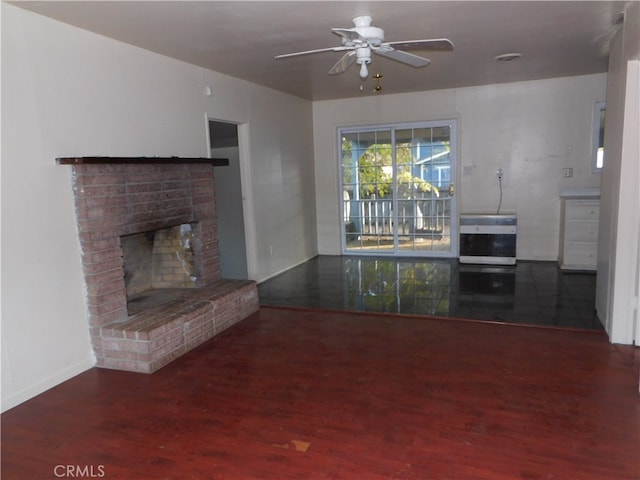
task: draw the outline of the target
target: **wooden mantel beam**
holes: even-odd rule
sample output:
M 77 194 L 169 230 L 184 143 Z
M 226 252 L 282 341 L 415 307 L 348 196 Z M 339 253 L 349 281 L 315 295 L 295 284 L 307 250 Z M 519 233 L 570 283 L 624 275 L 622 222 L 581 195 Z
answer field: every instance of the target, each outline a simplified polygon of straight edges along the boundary
M 210 164 L 213 166 L 229 166 L 229 160 L 220 158 L 205 158 L 177 157 L 96 157 L 62 157 L 56 158 L 56 163 L 60 165 L 79 165 L 102 164 L 186 164 L 190 163 L 203 164 Z

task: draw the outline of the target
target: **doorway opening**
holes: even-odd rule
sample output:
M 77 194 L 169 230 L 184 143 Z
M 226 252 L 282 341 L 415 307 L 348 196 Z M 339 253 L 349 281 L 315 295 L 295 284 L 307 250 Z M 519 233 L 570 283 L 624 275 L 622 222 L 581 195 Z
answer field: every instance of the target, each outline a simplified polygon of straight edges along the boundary
M 240 152 L 238 130 L 238 125 L 234 123 L 212 120 L 208 120 L 211 157 L 226 158 L 230 161 L 228 167 L 217 169 L 215 175 L 216 205 L 221 277 L 231 279 L 249 279 L 248 274 L 243 197 L 241 179 Z

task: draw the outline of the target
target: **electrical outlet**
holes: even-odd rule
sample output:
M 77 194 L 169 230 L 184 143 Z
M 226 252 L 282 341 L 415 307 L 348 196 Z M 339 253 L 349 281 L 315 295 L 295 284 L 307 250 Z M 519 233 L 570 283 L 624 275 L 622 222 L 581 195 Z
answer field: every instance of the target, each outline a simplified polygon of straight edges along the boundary
M 496 171 L 496 178 L 500 180 L 503 178 L 503 170 L 504 169 L 500 168 Z
M 563 168 L 562 171 L 562 177 L 564 177 L 568 178 L 573 177 L 573 168 Z

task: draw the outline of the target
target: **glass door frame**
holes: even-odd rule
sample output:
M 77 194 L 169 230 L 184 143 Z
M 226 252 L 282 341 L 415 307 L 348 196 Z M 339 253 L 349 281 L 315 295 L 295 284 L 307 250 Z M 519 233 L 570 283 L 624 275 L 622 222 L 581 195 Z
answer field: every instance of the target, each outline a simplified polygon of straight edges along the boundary
M 395 130 L 427 128 L 450 127 L 450 183 L 457 187 L 458 183 L 457 140 L 457 123 L 455 119 L 439 120 L 345 127 L 339 127 L 336 131 L 336 140 L 338 171 L 338 206 L 342 253 L 345 255 L 415 257 L 454 258 L 458 256 L 458 233 L 457 188 L 454 195 L 449 199 L 450 213 L 449 223 L 450 245 L 448 251 L 434 250 L 408 250 L 399 248 L 397 227 L 393 229 L 393 248 L 381 250 L 377 249 L 369 251 L 347 249 L 347 238 L 346 225 L 344 219 L 345 212 L 343 192 L 342 138 L 344 134 L 363 133 L 370 133 L 383 130 L 390 130 L 393 145 L 392 154 L 393 171 L 397 172 L 396 157 Z M 397 226 L 398 198 L 394 193 L 392 201 L 393 205 L 393 223 Z M 394 172 L 393 179 L 393 187 L 396 192 L 397 180 Z

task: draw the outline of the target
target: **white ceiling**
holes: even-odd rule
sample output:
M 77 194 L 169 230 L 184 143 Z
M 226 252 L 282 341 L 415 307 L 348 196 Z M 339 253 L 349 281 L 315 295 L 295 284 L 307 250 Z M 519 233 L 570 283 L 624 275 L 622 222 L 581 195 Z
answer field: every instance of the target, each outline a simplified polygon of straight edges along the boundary
M 308 99 L 319 100 L 374 95 L 372 74 L 382 73 L 383 93 L 396 93 L 606 72 L 608 42 L 614 30 L 613 25 L 628 2 L 606 1 L 496 1 L 408 1 L 198 1 L 194 2 L 176 1 L 137 2 L 133 1 L 38 1 L 14 2 L 21 7 L 94 32 L 174 58 Z M 432 59 L 432 65 L 422 68 L 414 68 L 377 56 L 373 57 L 368 80 L 361 82 L 356 65 L 341 75 L 330 76 L 326 73 L 342 54 L 330 52 L 285 59 L 273 59 L 278 54 L 340 45 L 340 38 L 329 31 L 333 27 L 352 27 L 352 18 L 361 15 L 373 16 L 373 25 L 384 29 L 386 40 L 391 41 L 447 37 L 456 45 L 452 52 L 411 52 Z M 510 52 L 522 53 L 522 59 L 509 63 L 497 63 L 493 57 Z

